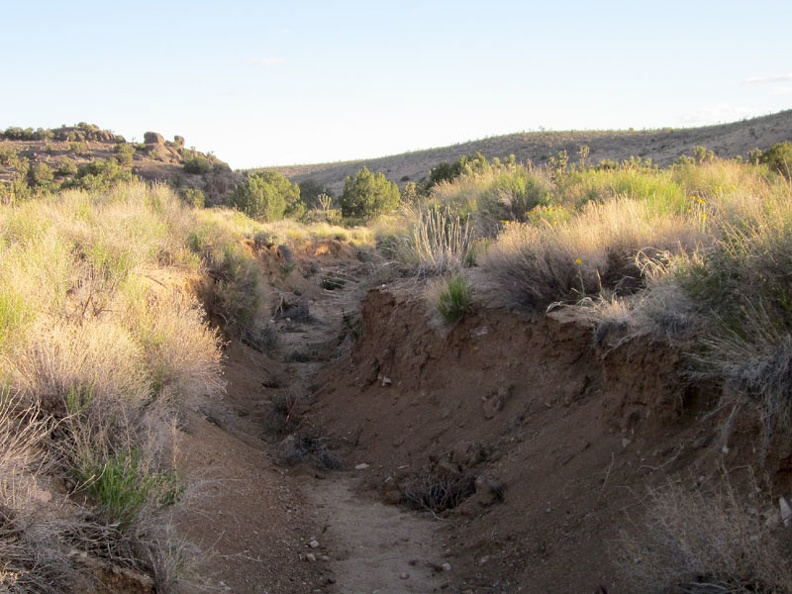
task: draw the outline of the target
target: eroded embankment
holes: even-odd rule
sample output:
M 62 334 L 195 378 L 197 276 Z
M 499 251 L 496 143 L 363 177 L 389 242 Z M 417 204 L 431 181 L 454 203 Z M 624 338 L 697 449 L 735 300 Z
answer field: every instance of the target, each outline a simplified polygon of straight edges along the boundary
M 612 563 L 620 531 L 640 517 L 647 486 L 661 483 L 674 473 L 684 472 L 704 482 L 714 472 L 718 461 L 739 459 L 740 447 L 721 452 L 717 424 L 698 422 L 713 400 L 712 392 L 681 382 L 682 356 L 668 345 L 642 336 L 615 348 L 594 347 L 592 328 L 571 310 L 527 318 L 501 310 L 479 309 L 450 330 L 432 326 L 423 300 L 408 290 L 382 288 L 369 293 L 362 305 L 362 335 L 350 357 L 326 371 L 309 420 L 340 444 L 345 444 L 347 463 L 367 463 L 367 486 L 387 501 L 432 510 L 428 521 L 435 521 L 448 550 L 441 551 L 453 567 L 450 586 L 465 591 L 587 592 L 602 585 L 619 592 L 619 579 Z

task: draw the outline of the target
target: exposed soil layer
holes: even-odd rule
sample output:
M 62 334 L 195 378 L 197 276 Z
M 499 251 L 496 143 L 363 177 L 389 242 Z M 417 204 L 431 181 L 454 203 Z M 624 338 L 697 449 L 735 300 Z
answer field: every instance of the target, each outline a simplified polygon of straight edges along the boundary
M 229 396 L 188 421 L 181 448 L 184 471 L 199 481 L 198 494 L 179 520 L 186 537 L 212 553 L 199 568 L 195 582 L 212 591 L 340 594 L 350 592 L 624 592 L 614 560 L 621 532 L 634 530 L 643 517 L 647 489 L 679 476 L 697 486 L 718 480 L 720 466 L 734 468 L 757 459 L 756 425 L 749 417 L 736 422 L 726 448 L 718 418 L 710 415 L 718 396 L 714 389 L 682 382 L 682 355 L 666 344 L 643 336 L 612 346 L 604 336 L 595 347 L 593 327 L 572 307 L 536 317 L 481 307 L 453 327 L 437 327 L 415 282 L 370 290 L 359 305 L 359 280 L 370 273 L 369 264 L 351 247 L 322 242 L 290 250 L 265 249 L 257 253 L 274 289 L 274 348 L 266 355 L 235 343 L 229 347 L 226 368 Z M 328 285 L 326 278 L 344 279 L 344 283 Z
M 681 378 L 682 359 L 674 349 L 648 338 L 638 338 L 612 350 L 593 347 L 592 328 L 569 310 L 529 319 L 506 311 L 481 309 L 451 329 L 434 328 L 421 298 L 405 288 L 383 288 L 370 292 L 363 303 L 363 333 L 350 358 L 327 371 L 310 418 L 359 462 L 370 464 L 366 484 L 371 495 L 394 503 L 423 509 L 447 544 L 448 560 L 454 569 L 450 583 L 458 592 L 591 592 L 600 586 L 619 592 L 619 578 L 610 560 L 620 533 L 641 517 L 646 489 L 680 473 L 702 483 L 716 476 L 719 463 L 733 464 L 756 455 L 749 439 L 723 453 L 717 423 L 700 421 L 715 395 L 703 388 L 683 385 Z

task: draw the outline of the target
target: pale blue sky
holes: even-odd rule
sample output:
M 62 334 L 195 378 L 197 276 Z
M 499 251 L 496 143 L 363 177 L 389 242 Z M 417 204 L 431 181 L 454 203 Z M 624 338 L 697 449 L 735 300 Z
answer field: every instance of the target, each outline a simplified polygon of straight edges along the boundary
M 724 1 L 668 0 L 655 2 L 625 1 L 392 1 L 290 2 L 143 0 L 133 2 L 29 0 L 3 3 L 0 48 L 4 57 L 0 98 L 0 126 L 52 127 L 86 121 L 139 141 L 147 130 L 186 136 L 187 145 L 213 152 L 235 168 L 375 157 L 513 132 L 536 130 L 678 127 L 732 121 L 792 108 L 792 7 L 787 0 Z

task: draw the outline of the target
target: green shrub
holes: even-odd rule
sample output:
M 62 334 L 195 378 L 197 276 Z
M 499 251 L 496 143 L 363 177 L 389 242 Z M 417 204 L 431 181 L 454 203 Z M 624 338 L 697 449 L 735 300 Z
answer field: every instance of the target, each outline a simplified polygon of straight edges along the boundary
M 400 204 L 400 193 L 397 185 L 386 178 L 384 174 L 371 172 L 364 167 L 354 175 L 346 178 L 343 193 L 339 200 L 343 217 L 369 219 L 393 210 Z
M 106 191 L 120 183 L 131 181 L 134 177 L 131 171 L 122 167 L 115 159 L 99 159 L 79 166 L 77 171 L 73 178 L 64 184 L 64 188 L 76 188 L 96 192 Z
M 479 202 L 479 217 L 481 221 L 480 226 L 485 235 L 494 235 L 493 230 L 499 228 L 500 221 L 523 222 L 529 220 L 531 211 L 537 206 L 549 202 L 552 189 L 551 180 L 539 172 L 519 167 L 504 171 L 496 176 L 492 184 L 483 194 Z
M 20 166 L 23 160 L 27 161 L 24 157 L 20 156 L 18 150 L 11 147 L 0 147 L 0 166 L 16 169 Z
M 59 159 L 55 172 L 58 176 L 68 176 L 76 174 L 78 170 L 78 166 L 76 162 L 68 157 L 64 156 Z
M 310 178 L 299 183 L 300 198 L 307 209 L 317 209 L 322 208 L 322 201 L 324 196 L 331 196 L 331 190 L 324 186 L 314 179 Z
M 57 185 L 54 181 L 54 173 L 47 163 L 41 161 L 30 167 L 27 174 L 27 184 L 33 189 L 37 189 L 45 191 L 51 191 L 55 189 Z
M 278 172 L 272 171 L 265 171 L 250 175 L 244 182 L 236 187 L 230 199 L 231 204 L 254 220 L 265 222 L 280 220 L 286 215 L 299 218 L 305 210 L 300 198 L 300 190 L 298 185 L 290 181 Z
M 206 156 L 194 151 L 185 155 L 184 160 L 183 168 L 186 173 L 201 175 L 211 172 L 213 168 L 213 162 Z
M 781 174 L 788 179 L 792 179 L 792 143 L 788 142 L 782 142 L 774 145 L 769 149 L 763 153 L 759 159 L 760 163 L 766 164 L 772 170 Z
M 36 140 L 36 132 L 30 127 L 24 129 L 20 127 L 10 127 L 5 130 L 4 135 L 6 139 L 11 140 L 29 141 Z
M 115 153 L 115 157 L 119 164 L 123 167 L 131 166 L 132 165 L 135 153 L 135 148 L 131 144 L 124 142 L 117 144 L 114 151 Z
M 79 156 L 86 156 L 90 155 L 90 151 L 86 142 L 71 142 L 68 151 L 73 154 Z
M 178 192 L 180 197 L 184 202 L 194 208 L 204 208 L 206 204 L 206 195 L 200 189 L 194 188 L 181 188 Z

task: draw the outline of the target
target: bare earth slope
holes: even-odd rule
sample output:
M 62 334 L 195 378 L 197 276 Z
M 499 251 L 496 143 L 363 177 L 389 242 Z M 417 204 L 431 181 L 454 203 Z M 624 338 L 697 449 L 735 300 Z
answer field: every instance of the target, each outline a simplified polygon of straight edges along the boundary
M 434 552 L 451 565 L 450 584 L 459 592 L 593 592 L 600 585 L 620 592 L 610 549 L 630 519 L 630 509 L 638 518 L 646 487 L 684 469 L 708 478 L 720 454 L 712 434 L 714 427 L 696 422 L 705 394 L 681 387 L 677 370 L 679 357 L 664 345 L 642 340 L 608 353 L 591 348 L 591 328 L 570 316 L 524 319 L 507 312 L 486 310 L 471 315 L 451 331 L 432 329 L 423 302 L 405 290 L 381 289 L 370 294 L 364 304 L 364 333 L 350 360 L 329 372 L 328 385 L 320 392 L 310 417 L 331 435 L 358 444 L 350 455 L 369 464 L 367 484 L 373 495 L 392 502 L 428 504 L 438 490 L 469 484 L 452 509 L 424 513 L 447 546 Z
M 521 162 L 530 161 L 538 165 L 565 149 L 574 162 L 581 144 L 589 146 L 591 161 L 612 160 L 619 161 L 634 156 L 648 158 L 660 166 L 668 165 L 682 154 L 690 154 L 697 145 L 705 146 L 721 157 L 745 155 L 754 148 L 765 150 L 776 143 L 792 139 L 792 110 L 776 114 L 727 124 L 694 128 L 629 131 L 564 131 L 520 133 L 472 141 L 456 145 L 379 158 L 345 162 L 277 167 L 273 168 L 297 182 L 312 179 L 338 193 L 343 189 L 344 179 L 364 166 L 373 171 L 382 172 L 390 179 L 398 183 L 411 180 L 418 181 L 427 176 L 430 169 L 442 162 L 453 162 L 461 156 L 481 151 L 488 158 L 504 158 L 512 154 Z
M 230 385 L 227 406 L 205 411 L 204 419 L 191 419 L 183 443 L 184 471 L 204 485 L 180 521 L 186 537 L 211 551 L 194 581 L 210 590 L 246 593 L 551 592 L 625 592 L 616 564 L 619 536 L 642 520 L 647 489 L 675 477 L 701 485 L 717 480 L 719 463 L 736 469 L 755 456 L 750 423 L 735 432 L 728 450 L 722 449 L 718 423 L 701 419 L 717 394 L 680 382 L 681 356 L 665 344 L 641 337 L 617 347 L 593 347 L 592 328 L 571 309 L 536 318 L 481 307 L 452 328 L 435 327 L 414 282 L 369 290 L 362 303 L 361 324 L 353 319 L 357 281 L 370 271 L 352 247 L 331 240 L 289 251 L 293 268 L 283 277 L 284 255 L 273 249 L 259 254 L 263 272 L 270 274 L 282 302 L 275 316 L 279 346 L 266 355 L 237 345 L 228 350 L 227 377 Z M 323 289 L 321 278 L 347 278 L 344 288 Z M 360 333 L 353 347 L 348 339 L 350 332 Z

